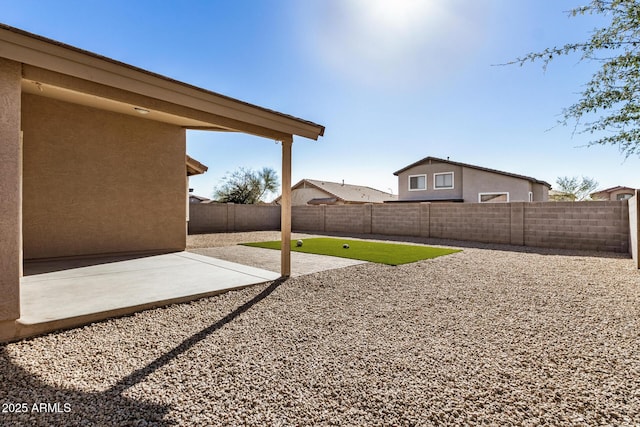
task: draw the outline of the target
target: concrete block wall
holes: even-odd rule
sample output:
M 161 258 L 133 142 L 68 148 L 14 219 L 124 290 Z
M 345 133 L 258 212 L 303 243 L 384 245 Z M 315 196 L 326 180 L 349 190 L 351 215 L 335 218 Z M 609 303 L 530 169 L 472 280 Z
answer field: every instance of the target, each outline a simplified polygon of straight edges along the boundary
M 325 210 L 326 206 L 322 205 L 319 206 L 303 205 L 292 206 L 292 229 L 298 231 L 308 231 L 325 232 Z
M 209 233 L 220 232 L 226 232 L 228 228 L 228 209 L 227 204 L 189 204 L 189 215 L 188 230 L 189 234 Z
M 409 203 L 405 204 L 393 204 L 371 205 L 372 210 L 371 227 L 373 234 L 419 236 L 421 233 L 421 224 L 420 217 L 422 204 L 414 203 Z
M 238 205 L 231 203 L 226 204 L 212 203 L 189 204 L 189 217 L 188 230 L 189 234 L 266 230 L 279 230 L 280 226 L 280 207 L 269 205 Z
M 626 201 L 595 201 L 588 202 L 529 203 L 525 211 L 525 242 L 527 246 L 620 252 L 629 252 L 629 211 Z
M 524 226 L 524 220 L 525 202 L 514 202 L 510 204 L 510 240 L 509 244 L 522 246 L 525 245 Z
M 276 230 L 279 230 L 281 225 L 280 206 L 262 205 L 235 205 L 231 204 L 227 206 L 233 209 L 234 217 L 234 231 Z
M 325 206 L 325 231 L 332 232 L 369 233 L 371 233 L 370 205 L 330 205 Z M 364 208 L 368 206 L 369 210 Z
M 466 240 L 488 243 L 511 244 L 511 203 L 489 204 L 435 203 L 430 206 L 430 230 L 429 237 L 458 240 Z
M 629 220 L 629 205 L 627 201 L 605 201 L 601 202 L 519 202 L 492 204 L 468 203 L 403 203 L 352 205 L 292 206 L 292 230 L 303 232 L 326 232 L 415 236 L 550 248 L 607 251 L 626 253 L 630 251 L 629 236 L 634 230 Z M 192 204 L 190 213 L 189 232 L 194 233 L 264 230 L 277 230 L 280 226 L 280 206 L 217 204 Z
M 349 233 L 418 236 L 489 243 L 519 245 L 554 248 L 609 251 L 625 253 L 629 251 L 629 209 L 625 201 L 607 202 L 518 202 L 494 204 L 428 203 L 408 203 L 364 205 L 320 206 L 297 206 L 293 208 L 293 227 L 294 231 L 340 232 Z

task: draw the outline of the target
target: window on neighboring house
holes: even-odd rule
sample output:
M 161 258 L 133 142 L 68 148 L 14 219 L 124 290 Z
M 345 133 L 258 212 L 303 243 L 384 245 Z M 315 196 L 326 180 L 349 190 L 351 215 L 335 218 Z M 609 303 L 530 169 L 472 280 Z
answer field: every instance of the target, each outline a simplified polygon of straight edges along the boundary
M 616 197 L 617 200 L 625 200 L 629 199 L 633 197 L 633 194 L 628 194 L 628 193 L 626 194 L 618 194 Z
M 413 175 L 409 176 L 409 191 L 427 190 L 426 189 L 426 175 Z
M 509 192 L 496 192 L 494 193 L 479 193 L 479 203 L 502 203 L 509 202 Z
M 454 189 L 454 172 L 447 172 L 445 173 L 434 173 L 434 189 Z
M 529 202 L 533 202 L 534 201 L 534 197 L 533 192 L 529 192 L 528 194 L 529 200 Z

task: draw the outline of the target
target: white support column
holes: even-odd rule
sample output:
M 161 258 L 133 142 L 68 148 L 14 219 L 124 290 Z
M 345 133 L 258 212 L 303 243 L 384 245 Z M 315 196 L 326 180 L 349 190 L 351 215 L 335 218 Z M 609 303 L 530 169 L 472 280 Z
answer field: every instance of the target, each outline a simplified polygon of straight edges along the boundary
M 291 164 L 293 135 L 286 140 L 282 140 L 282 170 L 281 172 L 282 178 L 281 213 L 281 276 L 288 277 L 291 273 Z

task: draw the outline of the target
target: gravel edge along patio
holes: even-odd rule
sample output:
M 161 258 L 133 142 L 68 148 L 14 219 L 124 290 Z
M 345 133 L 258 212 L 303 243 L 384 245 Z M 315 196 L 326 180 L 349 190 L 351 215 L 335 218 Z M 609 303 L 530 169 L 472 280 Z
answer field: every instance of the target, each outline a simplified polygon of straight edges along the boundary
M 640 414 L 640 276 L 629 258 L 619 255 L 464 245 L 463 252 L 397 267 L 368 263 L 310 274 L 240 290 L 186 304 L 175 305 L 20 342 L 0 346 L 0 403 L 10 410 L 9 403 L 27 403 L 28 412 L 0 411 L 0 424 L 15 425 L 429 425 L 639 425 Z M 274 233 L 190 236 L 190 247 L 232 244 L 249 239 L 274 240 Z M 33 412 L 33 402 L 60 403 L 60 411 Z

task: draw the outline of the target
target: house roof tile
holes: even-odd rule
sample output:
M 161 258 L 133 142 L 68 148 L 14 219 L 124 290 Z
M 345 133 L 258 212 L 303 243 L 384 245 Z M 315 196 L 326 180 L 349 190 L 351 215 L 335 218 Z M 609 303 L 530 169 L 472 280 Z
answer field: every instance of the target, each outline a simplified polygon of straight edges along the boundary
M 397 196 L 369 187 L 356 185 L 316 180 L 308 179 L 304 179 L 292 188 L 295 189 L 306 183 L 327 193 L 344 202 L 371 203 L 380 203 L 386 201 L 397 199 Z
M 325 198 L 316 198 L 309 202 L 313 204 L 332 203 L 339 201 L 349 203 L 382 203 L 387 201 L 396 200 L 398 196 L 381 191 L 370 187 L 326 181 L 309 179 L 303 179 L 292 187 L 292 191 L 306 185 L 319 189 L 329 196 Z M 279 196 L 276 201 L 280 199 Z

